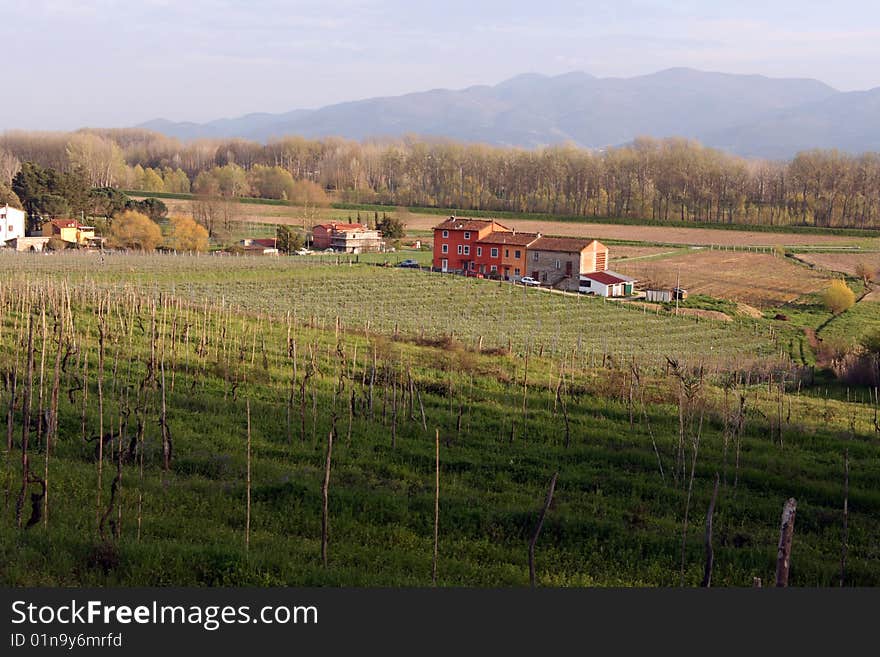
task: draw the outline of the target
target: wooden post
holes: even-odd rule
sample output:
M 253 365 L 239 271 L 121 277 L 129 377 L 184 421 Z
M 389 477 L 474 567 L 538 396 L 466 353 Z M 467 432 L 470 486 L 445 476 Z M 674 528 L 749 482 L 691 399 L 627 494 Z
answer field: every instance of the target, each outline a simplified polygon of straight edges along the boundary
M 536 542 L 541 531 L 546 514 L 551 504 L 558 476 L 558 471 L 554 473 L 551 480 L 544 506 L 541 511 L 531 539 L 529 545 L 529 560 L 530 584 L 533 589 L 536 585 L 535 566 L 534 558 Z
M 322 562 L 325 568 L 328 566 L 328 533 L 329 529 L 328 506 L 328 498 L 332 452 L 333 440 L 333 435 L 331 431 L 328 435 L 327 451 L 324 476 L 322 491 L 322 539 L 321 548 Z
M 778 549 L 776 576 L 776 587 L 787 587 L 790 568 L 790 563 L 791 547 L 793 534 L 797 503 L 795 498 L 789 498 L 784 505 L 782 514 L 780 539 Z
M 437 567 L 438 555 L 439 533 L 439 476 L 440 472 L 439 459 L 439 427 L 435 431 L 435 487 L 434 540 L 433 562 L 432 571 L 432 584 L 436 587 L 437 579 Z
M 843 531 L 841 561 L 840 585 L 842 588 L 845 584 L 846 566 L 848 547 L 848 503 L 849 481 L 849 470 L 848 447 L 844 454 L 844 493 L 843 516 Z
M 713 493 L 707 513 L 706 520 L 706 531 L 705 536 L 706 558 L 704 576 L 701 587 L 710 587 L 714 561 L 714 553 L 712 543 L 713 517 L 719 486 L 719 475 L 716 473 Z
M 249 552 L 251 515 L 251 420 L 250 405 L 249 398 L 246 402 L 247 428 L 246 457 L 247 462 L 246 479 L 246 552 Z

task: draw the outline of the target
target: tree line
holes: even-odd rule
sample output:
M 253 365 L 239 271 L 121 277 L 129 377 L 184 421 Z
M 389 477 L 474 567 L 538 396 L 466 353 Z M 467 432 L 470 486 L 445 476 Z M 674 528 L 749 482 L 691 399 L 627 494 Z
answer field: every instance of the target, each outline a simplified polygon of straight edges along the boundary
M 629 144 L 597 151 L 562 145 L 531 150 L 410 137 L 359 142 L 337 138 L 313 139 L 286 137 L 265 144 L 237 139 L 183 142 L 144 130 L 122 129 L 51 133 L 8 132 L 0 136 L 0 185 L 7 184 L 22 162 L 33 162 L 62 171 L 81 170 L 92 186 L 177 193 L 192 192 L 207 198 L 253 196 L 288 200 L 300 204 L 324 204 L 328 193 L 343 202 L 501 211 L 548 213 L 593 218 L 627 218 L 660 221 L 869 228 L 880 228 L 880 153 L 849 154 L 833 150 L 803 151 L 788 162 L 746 159 L 708 148 L 692 140 L 638 138 Z

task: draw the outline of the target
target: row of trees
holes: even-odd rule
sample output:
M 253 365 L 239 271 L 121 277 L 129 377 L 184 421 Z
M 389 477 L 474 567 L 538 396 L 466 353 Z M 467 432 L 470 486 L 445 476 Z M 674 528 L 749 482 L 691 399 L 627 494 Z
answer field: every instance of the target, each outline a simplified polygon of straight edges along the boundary
M 8 132 L 0 136 L 0 184 L 16 169 L 16 162 L 30 161 L 62 171 L 81 169 L 93 187 L 131 187 L 154 191 L 192 191 L 209 196 L 261 196 L 307 203 L 321 203 L 323 191 L 331 191 L 344 201 L 496 211 L 542 212 L 589 217 L 618 217 L 678 221 L 866 227 L 880 227 L 880 153 L 855 155 L 833 151 L 804 151 L 788 162 L 747 160 L 683 139 L 638 139 L 627 145 L 596 152 L 566 145 L 530 150 L 411 138 L 396 140 L 357 142 L 334 138 L 315 140 L 290 137 L 263 144 L 241 140 L 206 140 L 184 143 L 148 131 L 129 129 L 59 133 Z
M 7 197 L 10 204 L 28 211 L 31 230 L 38 230 L 42 220 L 72 216 L 108 219 L 127 210 L 134 210 L 145 214 L 154 222 L 167 217 L 167 206 L 161 200 L 153 198 L 134 200 L 116 188 L 110 187 L 92 188 L 84 170 L 79 168 L 62 171 L 44 167 L 32 162 L 24 162 L 13 177 L 9 188 L 0 183 L 0 204 Z

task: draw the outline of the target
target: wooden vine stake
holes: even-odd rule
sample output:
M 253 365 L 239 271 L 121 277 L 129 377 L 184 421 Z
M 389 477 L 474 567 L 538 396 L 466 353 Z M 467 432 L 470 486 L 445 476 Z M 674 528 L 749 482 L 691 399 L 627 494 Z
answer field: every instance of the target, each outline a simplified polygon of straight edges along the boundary
M 844 453 L 844 492 L 843 515 L 843 529 L 841 559 L 840 585 L 842 588 L 845 584 L 849 529 L 848 523 L 849 507 L 848 503 L 849 483 L 849 468 L 848 447 Z
M 780 539 L 778 549 L 776 573 L 776 587 L 787 587 L 790 568 L 790 557 L 797 503 L 795 498 L 789 498 L 784 505 L 782 514 Z
M 712 543 L 713 519 L 719 486 L 719 475 L 716 473 L 713 493 L 707 513 L 706 520 L 705 543 L 706 555 L 706 559 L 704 571 L 704 576 L 701 587 L 710 587 L 714 561 L 714 553 Z
M 246 541 L 246 552 L 249 552 L 251 516 L 251 422 L 250 403 L 248 398 L 246 402 L 247 430 L 246 453 L 247 466 L 246 467 L 246 531 L 245 535 Z
M 331 431 L 328 435 L 327 452 L 322 490 L 322 537 L 321 550 L 322 562 L 325 568 L 328 566 L 328 536 L 329 528 L 328 505 L 328 499 L 333 440 L 333 434 Z
M 558 470 L 552 477 L 545 503 L 541 511 L 531 539 L 529 545 L 529 558 L 530 584 L 533 589 L 536 585 L 535 566 L 534 554 L 535 556 L 535 546 L 544 522 L 545 516 L 551 504 L 558 476 Z
M 439 429 L 435 429 L 435 494 L 434 517 L 434 543 L 432 573 L 432 584 L 436 587 L 437 579 L 437 570 L 439 537 L 439 489 L 440 473 L 439 450 L 440 441 L 439 440 Z

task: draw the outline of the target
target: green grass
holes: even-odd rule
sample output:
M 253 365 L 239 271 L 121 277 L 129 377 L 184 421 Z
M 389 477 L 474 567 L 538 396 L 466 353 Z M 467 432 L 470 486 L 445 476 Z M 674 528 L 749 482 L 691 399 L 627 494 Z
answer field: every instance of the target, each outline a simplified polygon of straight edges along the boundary
M 5 503 L 0 530 L 0 582 L 4 585 L 429 586 L 433 545 L 434 429 L 441 437 L 439 585 L 527 586 L 527 543 L 552 473 L 559 471 L 559 484 L 537 545 L 538 581 L 543 586 L 678 586 L 686 483 L 673 478 L 678 440 L 678 383 L 660 371 L 650 375 L 651 350 L 678 349 L 688 365 L 698 365 L 728 339 L 740 348 L 735 368 L 773 343 L 747 326 L 647 316 L 598 301 L 520 290 L 494 283 L 375 267 L 294 264 L 296 259 L 152 256 L 107 258 L 3 255 L 0 266 L 7 282 L 0 292 L 0 370 L 22 365 L 20 302 L 48 293 L 46 381 L 54 370 L 53 312 L 67 280 L 79 351 L 88 359 L 88 401 L 75 389 L 83 358 L 74 354 L 61 378 L 59 438 L 51 451 L 49 528 L 17 529 L 13 520 L 21 457 L 17 450 L 3 460 Z M 791 584 L 802 586 L 836 586 L 840 564 L 843 448 L 849 448 L 850 467 L 848 584 L 880 585 L 880 454 L 867 405 L 768 390 L 766 383 L 745 388 L 747 414 L 738 471 L 731 442 L 725 451 L 724 418 L 738 401 L 720 386 L 732 373 L 719 362 L 705 371 L 703 430 L 698 454 L 685 556 L 685 583 L 696 586 L 702 577 L 704 516 L 716 471 L 724 478 L 715 518 L 715 585 L 750 586 L 754 575 L 772 582 L 782 503 L 791 495 L 798 499 Z M 105 462 L 100 508 L 93 445 L 81 441 L 82 410 L 89 435 L 98 434 L 98 305 L 107 301 L 104 391 L 104 428 L 118 424 L 121 409 L 145 402 L 144 474 L 134 462 L 123 466 L 120 537 L 104 547 L 96 534 L 98 508 L 105 510 L 116 463 Z M 474 354 L 471 337 L 498 323 L 501 309 L 560 333 L 559 343 L 531 341 L 527 354 Z M 331 473 L 329 565 L 320 561 L 321 488 L 326 440 L 335 416 L 337 429 Z M 175 442 L 171 471 L 162 473 L 158 416 L 162 398 L 160 379 L 148 376 L 151 353 L 164 364 L 168 421 Z M 250 400 L 253 444 L 251 541 L 245 552 L 246 400 Z M 438 340 L 439 347 L 419 345 L 419 322 L 429 321 L 423 343 L 448 332 L 442 318 L 453 310 L 457 340 Z M 645 408 L 629 402 L 632 357 L 641 367 Z M 305 433 L 300 436 L 299 387 L 311 361 L 317 367 L 306 386 Z M 565 419 L 555 390 L 563 367 L 571 441 L 565 446 Z M 40 474 L 45 459 L 32 433 L 31 463 Z M 410 376 L 425 408 L 426 432 L 417 400 L 406 402 Z M 606 360 L 601 339 L 630 355 Z M 290 436 L 286 409 L 292 382 L 295 393 Z M 42 346 L 37 312 L 35 354 L 38 368 Z M 651 439 L 656 440 L 666 477 L 660 475 Z M 369 383 L 375 368 L 373 412 L 369 411 Z M 355 411 L 348 439 L 348 408 L 353 397 Z M 776 419 L 780 401 L 783 412 L 781 443 Z

